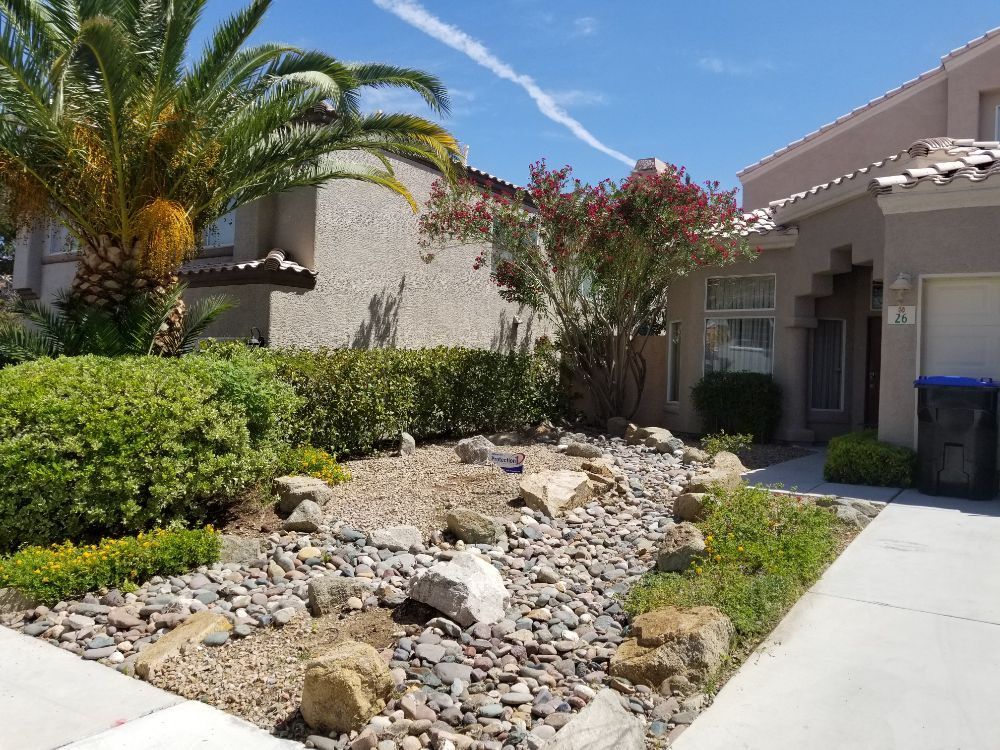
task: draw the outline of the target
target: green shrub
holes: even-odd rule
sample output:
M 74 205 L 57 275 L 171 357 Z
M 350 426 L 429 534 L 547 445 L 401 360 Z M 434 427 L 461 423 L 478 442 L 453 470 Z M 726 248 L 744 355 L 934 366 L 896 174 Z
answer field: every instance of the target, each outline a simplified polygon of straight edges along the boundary
M 218 560 L 221 544 L 220 536 L 210 526 L 204 529 L 190 530 L 157 529 L 147 534 L 117 539 L 104 539 L 99 544 L 76 546 L 70 542 L 48 547 L 27 547 L 8 557 L 0 559 L 0 587 L 14 587 L 43 603 L 51 604 L 106 587 L 116 587 L 126 591 L 135 589 L 135 582 L 145 580 L 155 575 L 177 575 Z
M 739 641 L 746 643 L 769 632 L 786 610 L 819 576 L 824 568 L 835 556 L 842 529 L 834 513 L 789 495 L 773 493 L 763 488 L 743 486 L 731 494 L 713 493 L 707 498 L 708 514 L 705 521 L 698 524 L 705 535 L 706 551 L 686 572 L 648 574 L 627 594 L 626 607 L 634 615 L 668 605 L 686 607 L 708 605 L 717 607 L 733 621 Z
M 320 479 L 332 486 L 338 484 L 350 481 L 351 475 L 347 469 L 337 462 L 335 458 L 325 450 L 308 446 L 302 446 L 294 448 L 289 448 L 283 462 L 283 471 L 288 474 L 303 475 Z
M 749 433 L 760 443 L 771 438 L 780 420 L 782 411 L 782 394 L 780 386 L 774 381 L 771 375 L 748 372 L 713 372 L 705 375 L 692 389 L 694 405 L 702 421 L 704 431 L 710 433 L 724 430 L 730 433 Z
M 295 420 L 294 443 L 318 446 L 336 455 L 365 455 L 397 438 L 404 430 L 421 439 L 523 427 L 559 414 L 564 402 L 557 363 L 547 351 L 536 354 L 502 354 L 486 350 L 442 347 L 410 350 L 398 349 L 251 350 L 229 342 L 208 345 L 207 351 L 239 360 L 249 358 L 269 362 L 284 380 L 291 384 L 303 401 Z
M 751 447 L 753 440 L 752 435 L 740 433 L 734 434 L 728 434 L 724 430 L 717 433 L 707 435 L 701 439 L 702 448 L 712 457 L 724 451 L 736 454 Z
M 851 484 L 897 487 L 908 487 L 913 484 L 916 468 L 916 454 L 910 449 L 878 441 L 875 430 L 866 430 L 832 438 L 829 442 L 824 469 L 824 477 L 827 481 Z
M 79 541 L 147 529 L 177 520 L 200 522 L 207 518 L 213 502 L 231 496 L 273 472 L 298 401 L 292 389 L 275 378 L 273 364 L 245 359 L 227 360 L 209 355 L 170 360 L 153 357 L 103 358 L 87 356 L 40 360 L 0 370 L 0 550 L 10 550 L 22 544 L 44 544 L 67 539 Z

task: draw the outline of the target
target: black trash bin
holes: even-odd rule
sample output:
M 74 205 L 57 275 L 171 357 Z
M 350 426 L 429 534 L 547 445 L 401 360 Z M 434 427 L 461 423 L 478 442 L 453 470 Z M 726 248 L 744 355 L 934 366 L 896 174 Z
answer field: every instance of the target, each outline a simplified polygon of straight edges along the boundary
M 998 413 L 998 398 L 1000 383 L 992 380 L 950 376 L 922 376 L 914 384 L 918 392 L 918 485 L 921 492 L 932 495 L 944 495 L 981 500 L 993 498 L 997 489 Z

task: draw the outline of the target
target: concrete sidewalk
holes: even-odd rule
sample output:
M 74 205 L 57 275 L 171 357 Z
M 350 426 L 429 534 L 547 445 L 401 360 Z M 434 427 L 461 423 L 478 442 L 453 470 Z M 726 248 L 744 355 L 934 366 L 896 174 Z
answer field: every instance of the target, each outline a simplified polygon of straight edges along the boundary
M 903 489 L 888 487 L 877 487 L 826 482 L 823 477 L 823 468 L 826 456 L 825 449 L 818 449 L 815 453 L 799 458 L 772 465 L 764 468 L 750 471 L 742 476 L 748 484 L 761 484 L 767 486 L 780 485 L 782 489 L 815 494 L 834 495 L 845 498 L 858 499 L 880 502 L 889 502 L 901 493 Z
M 724 687 L 713 705 L 671 746 L 675 750 L 975 750 L 1000 747 L 1000 501 L 979 502 L 929 497 L 910 490 L 901 492 L 857 538 Z
M 239 748 L 243 750 L 292 750 L 303 745 L 279 739 L 250 724 L 217 709 L 195 701 L 189 701 L 59 649 L 43 641 L 0 627 L 0 750 L 49 750 L 60 747 L 76 750 L 178 750 L 182 748 Z

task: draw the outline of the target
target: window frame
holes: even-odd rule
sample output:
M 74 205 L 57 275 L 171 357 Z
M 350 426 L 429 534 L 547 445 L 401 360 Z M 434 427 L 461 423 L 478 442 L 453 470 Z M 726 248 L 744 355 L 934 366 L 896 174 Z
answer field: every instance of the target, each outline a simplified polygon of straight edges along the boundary
M 670 404 L 680 404 L 680 394 L 679 383 L 675 383 L 674 372 L 674 367 L 676 364 L 678 368 L 676 380 L 680 380 L 680 371 L 679 373 L 681 339 L 683 328 L 681 319 L 667 321 L 667 376 L 666 399 L 665 403 Z M 673 331 L 675 324 L 678 329 L 678 335 L 677 352 L 674 351 L 673 335 Z M 672 392 L 675 386 L 677 387 L 676 399 L 671 399 Z
M 44 238 L 43 258 L 50 259 L 57 259 L 67 257 L 74 257 L 80 254 L 82 248 L 79 238 L 62 222 L 57 219 L 52 219 L 46 226 Z M 53 249 L 58 245 L 60 249 Z
M 226 213 L 221 216 L 207 228 L 202 232 L 202 240 L 200 257 L 211 257 L 220 255 L 231 254 L 235 247 L 237 211 L 233 210 Z M 232 242 L 210 244 L 205 241 L 211 232 L 211 228 L 224 219 L 231 216 L 233 235 Z
M 823 320 L 841 323 L 841 350 L 839 400 L 839 406 L 835 408 L 819 408 L 813 406 L 813 363 L 815 343 L 814 337 L 810 337 L 809 348 L 808 393 L 807 398 L 809 412 L 833 413 L 841 413 L 845 411 L 846 381 L 847 326 L 847 318 L 817 317 L 817 321 Z
M 777 335 L 776 317 L 773 315 L 744 315 L 742 316 L 730 316 L 725 319 L 732 320 L 745 320 L 743 319 L 756 320 L 765 319 L 771 321 L 771 352 L 770 370 L 763 374 L 773 375 L 775 358 Z M 706 315 L 703 321 L 702 332 L 702 376 L 708 375 L 707 366 L 707 333 L 708 321 L 713 318 L 723 316 L 716 316 Z M 711 372 L 740 372 L 746 370 L 714 370 Z
M 774 312 L 776 303 L 778 290 L 776 273 L 760 273 L 756 274 L 737 274 L 725 276 L 709 276 L 705 278 L 703 308 L 705 313 L 761 313 Z M 709 309 L 709 282 L 718 279 L 729 279 L 760 278 L 762 277 L 770 277 L 774 280 L 771 307 L 763 308 L 743 308 Z M 716 315 L 712 317 L 720 317 Z

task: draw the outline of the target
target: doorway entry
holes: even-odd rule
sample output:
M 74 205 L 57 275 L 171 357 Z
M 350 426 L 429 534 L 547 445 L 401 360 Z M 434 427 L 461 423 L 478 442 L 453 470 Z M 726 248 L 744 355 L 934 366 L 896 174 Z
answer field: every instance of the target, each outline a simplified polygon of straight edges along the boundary
M 866 427 L 876 427 L 878 423 L 881 362 L 882 316 L 867 318 L 866 363 L 866 381 L 864 423 Z

